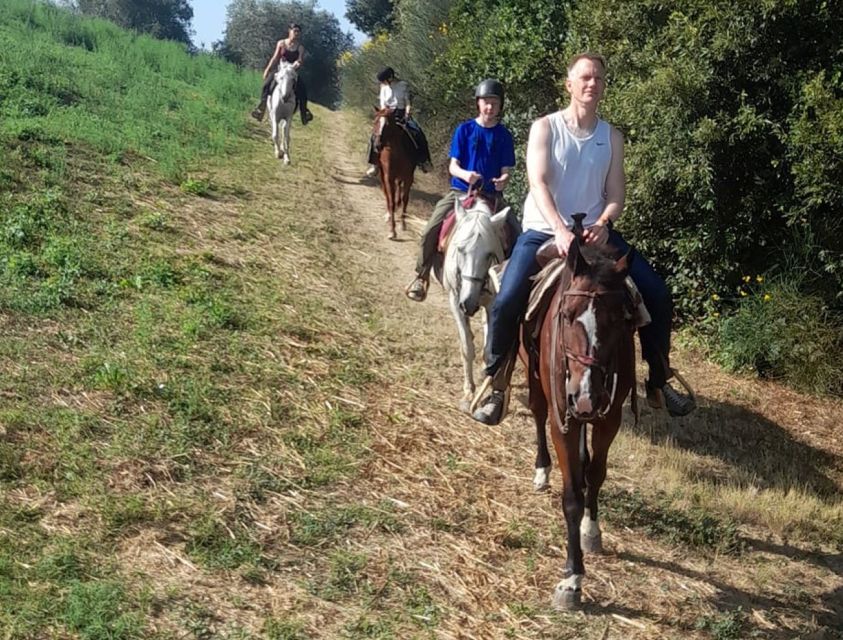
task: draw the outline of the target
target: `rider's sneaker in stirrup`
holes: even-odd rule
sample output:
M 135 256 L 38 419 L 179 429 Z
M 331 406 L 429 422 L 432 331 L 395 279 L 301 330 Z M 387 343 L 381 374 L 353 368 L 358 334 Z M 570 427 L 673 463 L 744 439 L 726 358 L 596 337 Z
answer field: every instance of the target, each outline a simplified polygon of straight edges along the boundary
M 645 384 L 647 400 L 650 406 L 658 408 L 665 408 L 672 417 L 679 417 L 687 415 L 697 407 L 693 397 L 680 393 L 673 388 L 670 383 L 665 383 L 662 387 L 658 388 L 651 386 L 648 380 Z
M 408 298 L 417 302 L 422 302 L 425 300 L 428 286 L 428 281 L 418 276 L 409 284 L 405 291 Z
M 505 391 L 493 390 L 487 397 L 483 399 L 480 405 L 472 415 L 473 419 L 484 424 L 493 426 L 499 424 L 503 417 L 503 412 L 505 397 Z
M 370 164 L 366 172 L 366 176 L 373 178 L 377 176 L 379 171 L 377 165 Z

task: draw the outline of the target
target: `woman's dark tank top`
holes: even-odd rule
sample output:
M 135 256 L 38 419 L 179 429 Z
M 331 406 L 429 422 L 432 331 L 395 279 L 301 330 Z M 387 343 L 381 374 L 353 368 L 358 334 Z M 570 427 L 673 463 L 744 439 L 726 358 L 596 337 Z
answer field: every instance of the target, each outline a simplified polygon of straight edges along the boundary
M 282 54 L 282 58 L 287 62 L 292 64 L 298 60 L 299 56 L 299 50 L 298 45 L 295 50 L 288 49 L 285 42 L 285 48 Z

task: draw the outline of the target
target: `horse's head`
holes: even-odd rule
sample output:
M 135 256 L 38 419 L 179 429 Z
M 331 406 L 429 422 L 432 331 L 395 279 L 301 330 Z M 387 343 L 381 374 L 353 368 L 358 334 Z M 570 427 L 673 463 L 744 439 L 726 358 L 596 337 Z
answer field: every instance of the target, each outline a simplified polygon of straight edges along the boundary
M 617 259 L 609 245 L 596 247 L 582 245 L 579 236 L 571 243 L 566 259 L 571 283 L 561 291 L 560 318 L 561 338 L 566 364 L 566 390 L 568 413 L 579 421 L 603 417 L 611 408 L 616 390 L 620 359 L 628 356 L 623 346 L 631 331 L 631 318 L 630 299 L 624 282 L 629 270 L 630 254 Z
M 286 103 L 292 100 L 294 96 L 294 87 L 298 72 L 295 66 L 285 60 L 281 60 L 275 74 L 275 78 L 281 97 L 281 101 Z
M 390 131 L 401 133 L 396 124 L 395 109 L 389 107 L 381 108 L 374 108 L 374 119 L 372 133 L 374 137 L 375 148 L 378 149 L 382 146 L 382 138 L 389 135 Z
M 456 201 L 456 224 L 450 244 L 449 253 L 453 255 L 455 272 L 459 275 L 459 307 L 468 316 L 474 316 L 480 305 L 480 300 L 485 288 L 490 268 L 504 260 L 504 251 L 501 237 L 509 207 L 495 214 L 491 205 L 480 197 L 474 199 L 470 207 L 466 208 L 461 200 Z

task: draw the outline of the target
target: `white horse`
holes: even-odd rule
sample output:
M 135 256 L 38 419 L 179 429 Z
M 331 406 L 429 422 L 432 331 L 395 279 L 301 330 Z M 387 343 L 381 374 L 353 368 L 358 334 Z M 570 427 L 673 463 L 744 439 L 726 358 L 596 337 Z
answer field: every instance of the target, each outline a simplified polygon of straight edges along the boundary
M 509 207 L 495 214 L 488 202 L 476 197 L 472 206 L 467 210 L 458 198 L 456 202 L 456 223 L 446 252 L 443 269 L 443 284 L 448 295 L 451 310 L 457 324 L 464 367 L 464 386 L 460 409 L 468 413 L 475 389 L 473 370 L 475 349 L 469 320 L 480 307 L 484 307 L 484 342 L 488 337 L 487 324 L 491 307 L 497 293 L 497 282 L 490 274 L 491 267 L 504 261 L 502 236 Z
M 295 109 L 296 101 L 294 87 L 297 77 L 297 68 L 291 63 L 281 60 L 277 71 L 275 75 L 276 87 L 268 99 L 268 109 L 271 128 L 271 134 L 275 151 L 275 157 L 283 160 L 285 165 L 290 164 L 290 138 L 291 120 Z

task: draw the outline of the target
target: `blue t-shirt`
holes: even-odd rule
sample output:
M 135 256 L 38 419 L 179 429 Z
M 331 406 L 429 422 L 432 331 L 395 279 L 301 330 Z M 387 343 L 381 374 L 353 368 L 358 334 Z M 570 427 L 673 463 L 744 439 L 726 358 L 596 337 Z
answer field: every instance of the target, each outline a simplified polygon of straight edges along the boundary
M 515 167 L 514 145 L 512 135 L 504 125 L 500 124 L 487 128 L 480 125 L 473 119 L 461 123 L 454 132 L 451 143 L 450 157 L 455 158 L 463 169 L 480 173 L 484 177 L 483 190 L 494 194 L 495 188 L 490 179 L 500 177 L 502 167 Z M 464 180 L 451 176 L 451 187 L 466 192 L 469 186 Z

